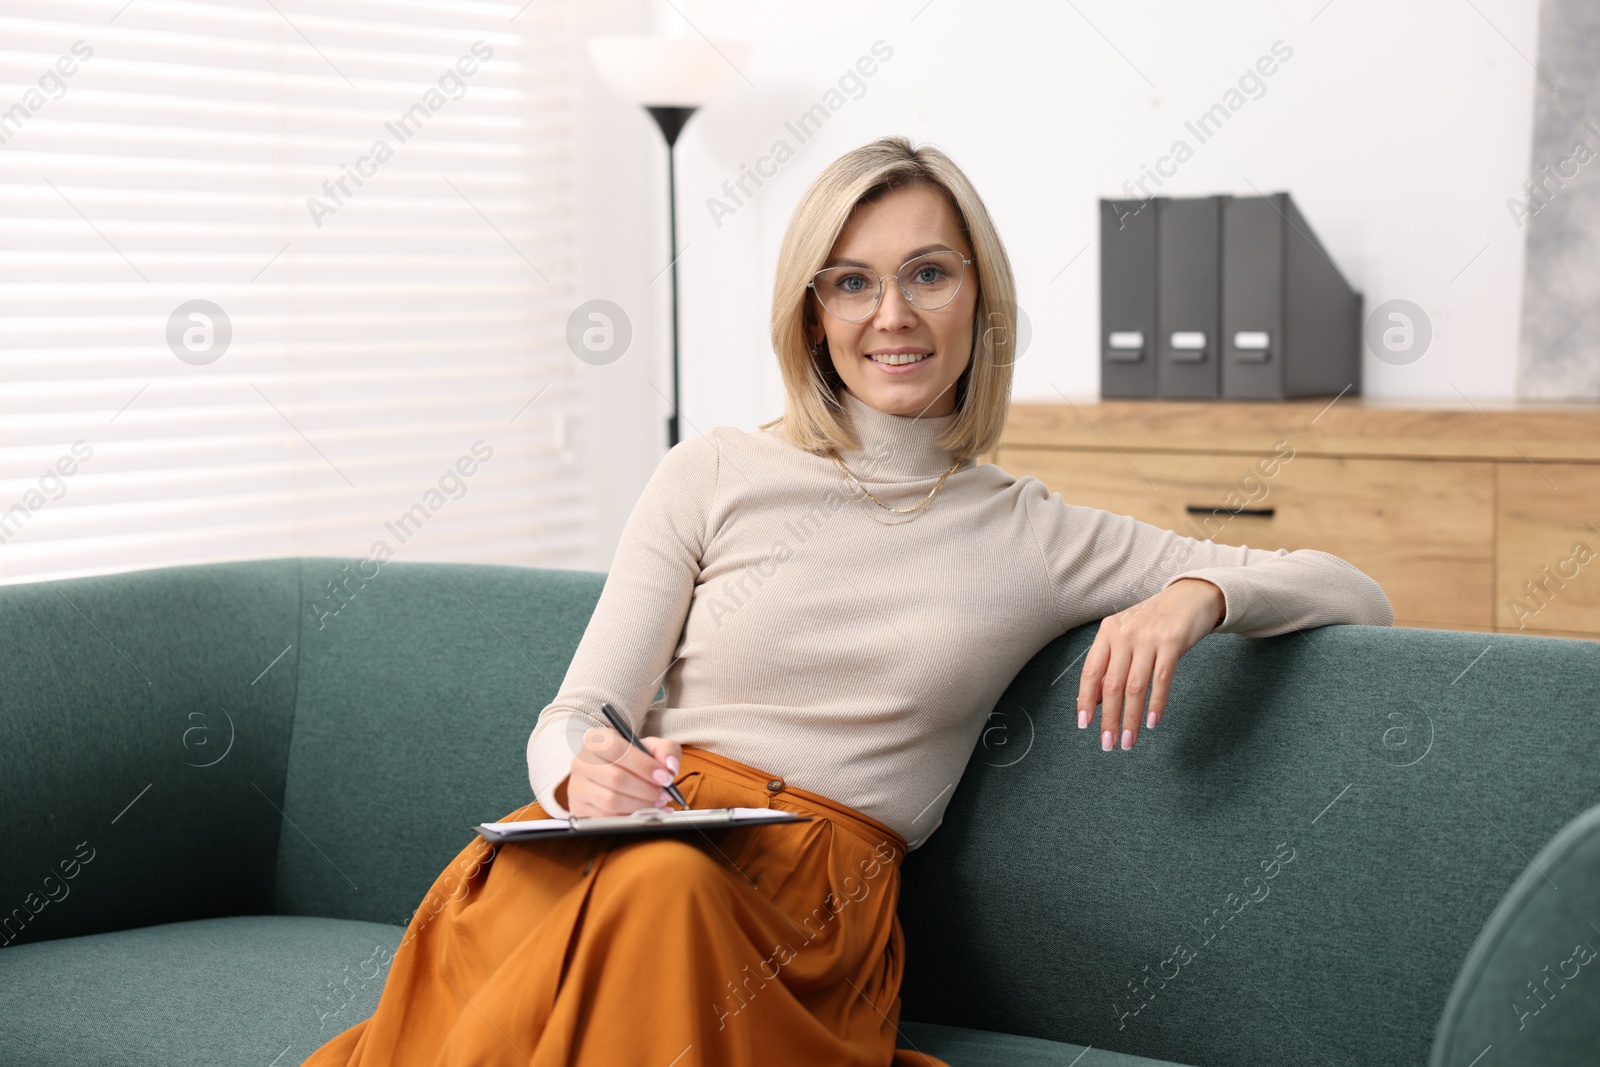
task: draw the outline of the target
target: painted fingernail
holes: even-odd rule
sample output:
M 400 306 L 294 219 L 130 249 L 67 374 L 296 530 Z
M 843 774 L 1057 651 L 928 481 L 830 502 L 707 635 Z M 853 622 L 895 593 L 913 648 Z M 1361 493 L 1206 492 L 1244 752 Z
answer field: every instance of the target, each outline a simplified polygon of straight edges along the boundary
M 1121 747 L 1124 751 L 1130 749 L 1133 742 L 1133 737 L 1131 729 L 1124 729 L 1122 733 L 1121 742 Z
M 680 766 L 680 761 L 678 755 L 669 755 L 666 760 L 668 766 L 674 774 L 678 773 Z
M 1147 728 L 1154 728 L 1157 722 L 1157 718 L 1155 712 L 1151 711 L 1147 716 Z
M 1112 743 L 1113 736 L 1111 730 L 1106 730 L 1102 732 L 1102 751 L 1109 751 L 1113 748 Z
M 664 769 L 657 769 L 652 773 L 652 778 L 657 784 L 666 785 L 672 781 L 672 777 L 671 773 Z
M 1078 713 L 1078 728 L 1082 729 L 1087 727 L 1091 713 L 1086 709 L 1080 709 Z
M 670 801 L 670 796 L 663 790 L 658 796 L 658 798 L 655 804 L 656 807 L 666 807 Z

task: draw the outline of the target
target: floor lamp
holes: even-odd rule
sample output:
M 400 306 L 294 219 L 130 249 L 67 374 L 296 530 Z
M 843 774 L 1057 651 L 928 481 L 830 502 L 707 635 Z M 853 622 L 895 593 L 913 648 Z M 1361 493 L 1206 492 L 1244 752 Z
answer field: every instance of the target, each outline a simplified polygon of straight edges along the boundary
M 668 419 L 668 448 L 680 443 L 679 420 L 680 401 L 679 308 L 676 229 L 675 144 L 682 129 L 697 108 L 740 75 L 748 49 L 740 42 L 638 35 L 608 35 L 588 39 L 588 56 L 603 80 L 618 95 L 644 107 L 655 120 L 666 142 L 668 158 L 667 170 L 672 339 L 672 410 Z

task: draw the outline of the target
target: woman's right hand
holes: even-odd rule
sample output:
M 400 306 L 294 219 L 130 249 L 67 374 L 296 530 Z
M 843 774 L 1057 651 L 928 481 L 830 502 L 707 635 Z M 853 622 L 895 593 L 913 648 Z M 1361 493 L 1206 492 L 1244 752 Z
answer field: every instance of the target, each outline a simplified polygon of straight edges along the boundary
M 595 727 L 585 733 L 583 747 L 572 761 L 568 777 L 556 790 L 557 798 L 572 816 L 599 816 L 628 815 L 641 808 L 670 806 L 671 801 L 663 786 L 675 780 L 681 757 L 681 743 L 657 737 L 641 737 L 640 741 L 650 752 L 650 756 L 628 743 L 615 730 L 608 727 Z

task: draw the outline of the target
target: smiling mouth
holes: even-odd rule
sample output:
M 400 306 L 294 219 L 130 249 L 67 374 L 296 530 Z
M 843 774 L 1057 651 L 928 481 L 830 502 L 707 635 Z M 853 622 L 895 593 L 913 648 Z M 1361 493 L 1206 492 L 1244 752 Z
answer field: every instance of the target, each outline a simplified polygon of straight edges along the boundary
M 871 360 L 885 365 L 896 366 L 911 364 L 931 358 L 932 353 L 909 353 L 905 354 L 881 355 L 870 355 L 866 357 Z

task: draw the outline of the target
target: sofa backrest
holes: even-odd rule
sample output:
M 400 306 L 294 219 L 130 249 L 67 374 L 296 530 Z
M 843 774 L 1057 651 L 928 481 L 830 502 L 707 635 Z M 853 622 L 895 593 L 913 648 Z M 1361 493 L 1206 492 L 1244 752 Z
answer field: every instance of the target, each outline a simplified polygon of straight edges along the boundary
M 275 905 L 280 913 L 385 921 L 403 929 L 434 881 L 458 853 L 479 841 L 470 826 L 503 817 L 532 801 L 525 750 L 539 713 L 554 697 L 604 584 L 604 573 L 500 566 L 392 561 L 379 565 L 310 558 L 302 562 L 298 696 L 283 807 L 288 820 L 279 845 Z
M 13 944 L 193 918 L 270 911 L 283 790 L 293 715 L 298 610 L 297 561 L 281 560 L 156 570 L 0 587 L 0 746 L 5 754 L 0 782 L 0 942 Z
M 1096 732 L 1076 728 L 1075 704 L 1081 661 L 1098 627 L 1093 623 L 1058 638 L 1027 665 L 1001 699 L 940 826 L 907 860 L 900 909 L 907 940 L 904 1018 L 1065 1040 L 1179 1063 L 1423 1064 L 1453 983 L 1479 930 L 1533 856 L 1562 825 L 1600 799 L 1595 761 L 1600 749 L 1600 643 L 1520 636 L 1337 625 L 1263 640 L 1220 634 L 1205 638 L 1180 661 L 1164 721 L 1129 750 L 1100 751 Z

